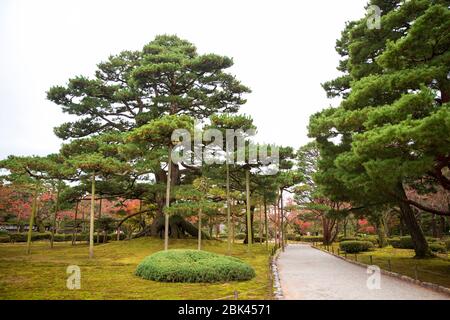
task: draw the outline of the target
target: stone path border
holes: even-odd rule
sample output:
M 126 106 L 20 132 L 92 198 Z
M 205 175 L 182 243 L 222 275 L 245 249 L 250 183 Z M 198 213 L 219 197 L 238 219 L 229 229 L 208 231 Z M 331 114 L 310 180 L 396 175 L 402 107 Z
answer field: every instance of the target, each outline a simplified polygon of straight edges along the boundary
M 439 285 L 428 282 L 425 282 L 411 278 L 411 277 L 390 271 L 385 270 L 380 268 L 381 273 L 385 275 L 389 276 L 408 282 L 415 284 L 420 286 L 437 292 L 446 294 L 450 296 L 450 289 Z M 310 246 L 315 249 L 316 249 L 334 256 L 345 261 L 362 267 L 367 268 L 368 264 L 366 264 L 346 258 L 344 257 L 312 245 Z

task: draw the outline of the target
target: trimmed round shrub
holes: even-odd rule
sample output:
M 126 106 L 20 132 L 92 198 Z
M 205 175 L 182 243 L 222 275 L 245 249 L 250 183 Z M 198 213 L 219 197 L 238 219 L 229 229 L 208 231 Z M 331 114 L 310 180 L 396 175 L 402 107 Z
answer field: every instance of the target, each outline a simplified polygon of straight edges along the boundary
M 297 241 L 301 241 L 302 240 L 302 236 L 300 235 L 295 235 L 295 236 L 294 240 Z
M 350 241 L 344 241 L 340 242 L 339 247 L 340 245 L 340 249 L 348 253 L 355 253 L 367 251 L 373 249 L 373 243 L 369 241 L 364 241 L 352 240 Z
M 137 267 L 135 274 L 145 279 L 163 282 L 201 282 L 205 283 L 249 280 L 255 276 L 255 272 L 251 266 L 239 259 L 204 251 L 173 249 L 174 250 L 160 251 L 155 253 L 145 258 Z
M 10 242 L 10 238 L 9 235 L 1 235 L 0 238 L 0 243 L 8 243 Z
M 379 243 L 378 238 L 377 236 L 370 235 L 368 236 L 347 237 L 343 237 L 339 239 L 339 242 L 348 241 L 367 241 L 372 242 L 373 245 L 378 245 Z
M 379 240 L 378 236 L 370 235 L 369 236 L 363 237 L 359 240 L 365 241 L 369 241 L 372 242 L 373 245 L 379 245 Z
M 302 236 L 301 239 L 301 241 L 308 242 L 321 242 L 323 241 L 323 237 L 321 236 Z
M 403 236 L 405 237 L 401 237 L 388 239 L 388 243 L 394 247 L 394 248 L 407 249 L 414 249 L 414 245 L 411 237 L 409 236 Z
M 443 253 L 447 253 L 447 249 L 445 245 L 441 243 L 435 242 L 431 243 L 429 243 L 429 247 L 432 252 Z
M 348 241 L 354 241 L 361 240 L 361 238 L 357 237 L 341 237 L 343 238 L 339 238 L 339 242 Z

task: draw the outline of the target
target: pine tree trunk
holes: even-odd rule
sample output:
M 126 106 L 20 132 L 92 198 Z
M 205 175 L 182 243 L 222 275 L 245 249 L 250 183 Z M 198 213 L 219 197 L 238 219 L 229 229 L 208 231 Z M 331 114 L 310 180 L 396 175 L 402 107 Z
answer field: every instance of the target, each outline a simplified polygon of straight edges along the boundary
M 435 214 L 431 214 L 431 227 L 432 235 L 435 239 L 436 238 L 438 237 L 438 233 L 436 221 Z
M 446 221 L 444 216 L 441 216 L 440 219 L 439 237 L 440 238 L 441 238 L 445 235 L 446 229 Z
M 227 158 L 226 165 L 226 184 L 227 212 L 227 234 L 228 232 L 227 241 L 227 248 L 228 254 L 231 254 L 231 241 L 232 243 L 231 234 L 231 211 L 230 194 L 229 167 L 228 160 Z
M 347 237 L 347 230 L 348 218 L 345 218 L 343 224 L 343 228 L 344 238 Z
M 85 212 L 83 207 L 81 208 L 82 218 L 82 226 L 81 230 L 83 234 L 84 233 L 86 232 L 85 219 Z
M 262 208 L 260 203 L 259 206 L 259 243 L 262 244 L 263 232 L 262 214 Z
M 255 206 L 250 205 L 250 230 L 252 238 L 251 237 L 251 241 L 252 245 L 255 241 L 254 237 L 255 235 L 254 228 L 254 222 L 255 214 L 254 216 Z M 245 233 L 246 235 L 244 240 L 244 244 L 248 244 L 248 233 L 249 233 L 248 229 L 248 225 L 249 224 L 245 223 Z
M 27 239 L 27 254 L 30 254 L 31 252 L 31 242 L 33 225 L 36 213 L 37 203 L 37 195 L 38 191 L 37 190 L 37 186 L 34 188 L 36 188 L 34 193 L 32 205 L 32 209 L 29 222 L 29 227 Z
M 202 234 L 202 225 L 201 221 L 202 217 L 202 209 L 200 206 L 198 214 L 198 250 L 201 250 Z
M 100 199 L 99 202 L 99 209 L 97 221 L 101 218 L 102 208 L 102 199 Z M 100 226 L 98 226 L 97 231 L 97 243 L 100 243 Z
M 285 249 L 285 245 L 284 241 L 285 237 L 284 216 L 284 208 L 283 195 L 283 191 L 281 188 L 280 193 L 280 202 L 281 208 L 280 206 L 281 221 L 281 225 L 280 229 L 281 233 L 281 246 L 283 252 Z
M 248 251 L 251 251 L 252 239 L 253 241 L 252 232 L 251 218 L 250 205 L 250 173 L 248 168 L 245 173 L 246 175 L 246 197 L 247 217 L 247 239 Z
M 275 204 L 273 210 L 274 208 L 274 241 L 275 247 L 277 247 L 278 239 L 278 199 L 276 199 Z
M 326 217 L 322 217 L 322 221 L 323 237 L 323 245 L 327 245 L 329 244 L 329 240 L 330 236 L 329 236 L 328 219 Z
M 58 182 L 56 198 L 55 209 L 53 217 L 52 226 L 51 236 L 50 243 L 50 247 L 53 248 L 54 242 L 55 231 L 56 227 L 57 213 L 59 209 L 59 203 L 60 187 Z
M 93 259 L 94 255 L 94 231 L 95 205 L 95 173 L 92 174 L 91 191 L 91 203 L 90 220 L 89 241 L 89 258 Z
M 233 213 L 231 218 L 232 220 L 232 226 L 231 224 L 232 231 L 231 229 L 232 235 L 232 244 L 236 243 L 235 242 L 235 217 Z
M 399 205 L 402 219 L 406 226 L 411 236 L 414 245 L 415 253 L 417 258 L 425 258 L 431 256 L 431 253 L 428 244 L 421 228 L 417 221 L 413 211 L 409 204 L 403 201 L 399 201 Z M 407 199 L 407 197 L 402 184 L 397 185 L 397 192 L 398 196 L 402 199 Z
M 385 224 L 382 216 L 383 215 L 379 216 L 376 224 L 378 239 L 379 245 L 381 249 L 387 245 L 386 235 Z
M 74 220 L 74 231 L 72 237 L 72 245 L 76 244 L 77 232 L 78 227 L 77 222 L 77 218 L 79 203 L 78 199 L 76 203 L 76 204 Z
M 168 170 L 166 188 L 166 208 L 168 209 L 170 206 L 171 183 L 172 167 L 172 163 L 171 156 L 172 148 L 170 145 L 168 148 Z M 169 240 L 169 212 L 167 211 L 164 216 L 165 220 L 164 229 L 164 250 L 168 250 Z
M 269 233 L 268 230 L 268 218 L 267 207 L 266 196 L 264 193 L 264 216 L 265 222 L 264 220 L 265 228 L 265 232 L 266 236 L 265 240 L 266 246 L 266 250 L 268 250 Z

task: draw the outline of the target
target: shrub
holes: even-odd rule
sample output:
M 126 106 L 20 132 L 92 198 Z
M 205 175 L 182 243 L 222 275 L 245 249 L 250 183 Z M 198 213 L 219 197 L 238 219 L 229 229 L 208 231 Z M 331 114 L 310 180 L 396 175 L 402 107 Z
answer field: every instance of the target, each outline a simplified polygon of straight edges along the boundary
M 388 243 L 394 247 L 394 248 L 409 249 L 414 249 L 414 246 L 412 240 L 410 236 L 403 236 L 405 237 L 394 238 L 388 239 Z
M 340 242 L 340 249 L 348 253 L 355 253 L 372 250 L 371 249 L 373 248 L 373 243 L 369 241 L 364 241 L 352 240 L 350 241 L 344 241 Z
M 258 236 L 254 236 L 253 241 L 255 243 L 259 243 L 261 239 L 261 242 L 265 242 L 265 238 L 266 239 L 264 235 L 260 240 L 260 237 Z
M 58 242 L 71 241 L 72 239 L 72 234 L 55 234 L 54 237 L 54 242 Z
M 300 235 L 295 235 L 295 236 L 294 240 L 297 241 L 301 241 L 302 240 L 302 236 Z
M 372 242 L 373 245 L 379 245 L 379 240 L 378 236 L 371 235 L 364 237 L 359 240 L 366 241 L 368 241 Z
M 27 231 L 23 233 L 12 233 L 9 237 L 11 242 L 27 242 L 28 235 Z M 51 233 L 48 232 L 44 233 L 37 233 L 33 232 L 31 238 L 32 241 L 49 240 L 51 239 Z M 72 239 L 72 234 L 55 234 L 54 237 L 54 242 L 71 241 Z M 77 240 L 81 241 L 80 240 L 80 235 L 77 235 Z
M 399 248 L 400 244 L 400 238 L 398 237 L 394 237 L 396 238 L 388 238 L 387 240 L 388 244 L 395 248 Z
M 347 237 L 343 237 L 339 239 L 340 242 L 347 241 L 368 241 L 372 243 L 373 245 L 377 245 L 379 244 L 378 237 L 373 235 L 367 235 L 365 236 Z
M 10 234 L 10 241 L 13 242 L 26 242 L 27 240 L 27 234 L 25 233 L 14 233 Z
M 447 253 L 447 249 L 445 245 L 441 243 L 435 242 L 429 244 L 429 247 L 432 252 L 443 253 Z
M 1 235 L 0 238 L 0 243 L 8 243 L 10 242 L 10 238 L 9 235 Z
M 32 233 L 32 241 L 47 240 L 49 240 L 51 237 L 51 233 L 47 232 L 48 233 Z
M 287 240 L 291 240 L 291 241 L 295 240 L 296 235 L 291 233 L 289 234 L 287 234 L 286 237 Z
M 241 240 L 245 239 L 246 235 L 245 233 L 239 233 L 235 235 L 235 239 L 240 240 Z
M 341 237 L 343 238 L 339 238 L 340 243 L 341 242 L 346 241 L 357 241 L 362 239 L 358 237 Z
M 450 250 L 450 239 L 447 239 L 443 242 L 445 242 L 446 248 L 448 250 Z
M 27 242 L 28 234 L 29 233 L 26 232 L 22 233 L 14 233 L 10 234 L 10 241 L 13 242 Z M 33 232 L 31 238 L 32 241 L 46 240 L 50 239 L 51 235 L 50 233 L 41 233 Z
M 89 234 L 87 233 L 77 233 L 76 236 L 76 241 L 89 241 Z
M 174 249 L 166 251 L 160 251 L 145 258 L 137 267 L 135 274 L 145 279 L 164 282 L 221 282 L 243 280 L 249 280 L 255 276 L 255 272 L 251 266 L 236 258 L 203 251 Z
M 321 242 L 323 241 L 323 237 L 321 236 L 302 236 L 301 239 L 301 241 L 308 242 Z

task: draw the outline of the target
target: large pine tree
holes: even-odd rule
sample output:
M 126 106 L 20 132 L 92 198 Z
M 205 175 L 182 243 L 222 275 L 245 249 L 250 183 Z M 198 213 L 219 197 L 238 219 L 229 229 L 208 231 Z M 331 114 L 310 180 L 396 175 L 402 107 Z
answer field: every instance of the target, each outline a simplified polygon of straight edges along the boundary
M 377 1 L 370 2 L 383 10 L 380 29 L 369 28 L 366 18 L 348 24 L 337 44 L 337 50 L 343 58 L 339 68 L 345 75 L 323 85 L 329 96 L 340 96 L 344 99 L 338 108 L 327 109 L 313 116 L 309 127 L 310 135 L 316 139 L 321 149 L 319 180 L 330 194 L 345 194 L 351 201 L 365 204 L 369 207 L 387 203 L 400 208 L 402 218 L 412 236 L 417 258 L 429 255 L 428 246 L 412 207 L 443 215 L 449 215 L 406 198 L 405 188 L 423 188 L 423 181 L 432 186 L 448 189 L 450 158 L 450 106 L 449 102 L 450 86 L 449 76 L 450 64 L 450 13 L 447 1 L 412 0 L 407 2 L 399 1 Z
M 201 120 L 217 113 L 235 113 L 246 101 L 242 96 L 250 90 L 239 82 L 235 77 L 225 71 L 234 64 L 231 58 L 214 54 L 199 54 L 193 44 L 174 35 L 160 35 L 149 43 L 140 51 L 125 51 L 111 57 L 105 62 L 100 63 L 93 79 L 81 75 L 70 80 L 66 86 L 54 86 L 48 92 L 48 99 L 61 106 L 63 112 L 78 116 L 75 121 L 62 124 L 54 130 L 56 135 L 63 139 L 76 139 L 108 132 L 130 132 L 168 115 L 174 116 L 185 115 Z M 146 159 L 151 158 L 159 160 L 159 165 L 150 165 L 149 169 L 155 178 L 156 185 L 164 186 L 169 180 L 172 187 L 181 183 L 183 174 L 179 166 L 172 163 L 169 171 L 165 165 L 167 161 L 165 156 L 167 145 L 152 145 L 152 155 L 146 155 Z M 165 193 L 162 187 L 159 194 L 153 198 L 157 201 L 158 212 L 152 234 L 156 235 L 159 224 L 164 215 L 163 209 L 166 204 Z M 171 172 L 170 179 L 167 172 Z

